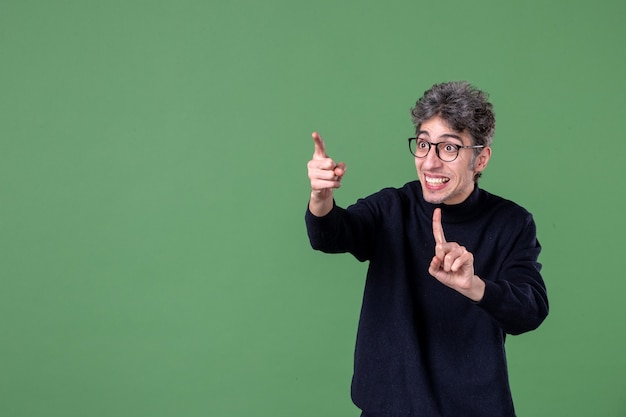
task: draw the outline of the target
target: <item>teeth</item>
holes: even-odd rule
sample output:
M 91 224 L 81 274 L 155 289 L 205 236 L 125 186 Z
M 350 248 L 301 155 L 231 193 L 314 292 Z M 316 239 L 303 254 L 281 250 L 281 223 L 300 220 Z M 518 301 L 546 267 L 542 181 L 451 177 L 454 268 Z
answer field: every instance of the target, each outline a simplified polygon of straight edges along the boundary
M 437 185 L 442 184 L 449 181 L 449 178 L 437 178 L 425 177 L 426 181 L 430 184 Z

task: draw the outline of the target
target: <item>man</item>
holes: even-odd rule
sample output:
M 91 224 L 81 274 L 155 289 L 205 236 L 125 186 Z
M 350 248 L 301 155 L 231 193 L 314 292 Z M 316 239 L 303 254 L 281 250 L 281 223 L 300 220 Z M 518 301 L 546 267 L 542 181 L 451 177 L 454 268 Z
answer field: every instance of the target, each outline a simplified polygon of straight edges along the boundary
M 417 102 L 412 114 L 417 136 L 409 141 L 419 179 L 399 188 L 384 189 L 344 209 L 335 204 L 333 190 L 340 187 L 346 168 L 345 163 L 337 163 L 327 155 L 324 143 L 318 133 L 313 133 L 315 149 L 308 171 L 312 190 L 306 217 L 307 230 L 312 247 L 329 253 L 349 252 L 359 260 L 369 262 L 355 351 L 352 399 L 366 417 L 459 416 L 509 417 L 515 415 L 508 379 L 504 344 L 506 334 L 519 334 L 537 328 L 548 314 L 548 300 L 538 261 L 540 248 L 532 215 L 517 204 L 479 189 L 477 182 L 492 156 L 491 144 L 495 128 L 495 116 L 486 94 L 465 82 L 450 82 L 432 86 Z

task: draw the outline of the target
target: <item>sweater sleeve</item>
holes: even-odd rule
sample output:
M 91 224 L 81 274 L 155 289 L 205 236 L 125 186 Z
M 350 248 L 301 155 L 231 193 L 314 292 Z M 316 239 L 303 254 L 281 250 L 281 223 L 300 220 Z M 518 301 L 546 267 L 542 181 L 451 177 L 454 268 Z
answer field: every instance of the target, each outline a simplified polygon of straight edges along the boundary
M 506 258 L 495 280 L 487 280 L 483 298 L 478 304 L 489 313 L 505 332 L 513 335 L 523 333 L 537 328 L 547 316 L 549 308 L 546 289 L 541 273 L 541 264 L 537 261 L 541 248 L 536 236 L 536 227 L 532 218 L 529 213 L 525 225 L 515 241 L 512 250 Z
M 371 205 L 363 199 L 346 209 L 338 206 L 333 202 L 333 208 L 326 216 L 317 217 L 307 208 L 305 216 L 305 222 L 310 243 L 313 249 L 328 253 L 350 253 L 361 262 L 369 259 L 373 240 L 375 220 Z

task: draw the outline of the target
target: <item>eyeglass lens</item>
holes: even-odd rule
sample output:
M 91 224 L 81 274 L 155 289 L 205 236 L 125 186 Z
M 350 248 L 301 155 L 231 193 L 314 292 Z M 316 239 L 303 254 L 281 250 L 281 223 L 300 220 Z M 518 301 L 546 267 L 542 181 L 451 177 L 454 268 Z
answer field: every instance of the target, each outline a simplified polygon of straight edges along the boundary
M 437 154 L 442 161 L 450 162 L 457 158 L 459 149 L 456 145 L 451 143 L 441 142 L 436 145 L 437 149 Z M 410 149 L 412 154 L 417 157 L 421 158 L 426 157 L 429 152 L 431 147 L 431 143 L 425 140 L 419 139 L 412 139 L 410 142 Z

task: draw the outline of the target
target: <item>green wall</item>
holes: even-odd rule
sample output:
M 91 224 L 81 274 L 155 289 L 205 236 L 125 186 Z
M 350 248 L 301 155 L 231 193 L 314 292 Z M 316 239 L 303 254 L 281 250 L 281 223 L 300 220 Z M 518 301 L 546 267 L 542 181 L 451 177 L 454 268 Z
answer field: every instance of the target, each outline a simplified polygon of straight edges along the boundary
M 552 311 L 539 331 L 507 339 L 513 393 L 520 416 L 626 416 L 626 343 L 624 315 L 624 180 L 626 92 L 625 3 L 618 1 L 351 1 L 158 1 L 0 0 L 0 416 L 25 416 L 181 416 L 357 416 L 349 397 L 354 339 L 366 266 L 347 255 L 328 256 L 309 249 L 303 220 L 308 194 L 306 163 L 313 153 L 312 130 L 322 133 L 331 156 L 348 163 L 348 172 L 336 199 L 344 206 L 385 186 L 400 186 L 416 177 L 405 140 L 413 131 L 408 111 L 420 94 L 435 82 L 464 78 L 491 93 L 498 119 L 493 157 L 481 183 L 484 188 L 522 204 L 535 215 L 543 248 L 542 258 Z

